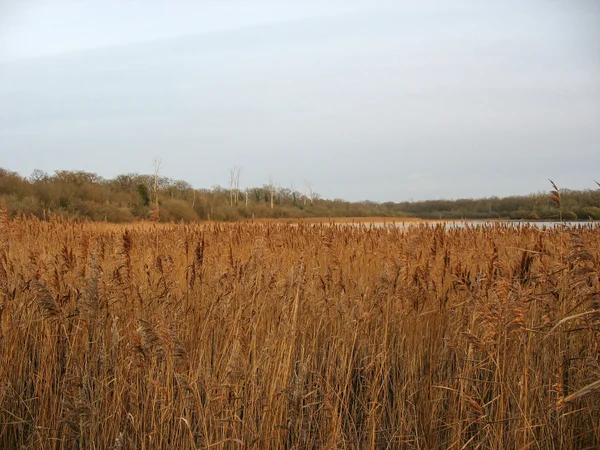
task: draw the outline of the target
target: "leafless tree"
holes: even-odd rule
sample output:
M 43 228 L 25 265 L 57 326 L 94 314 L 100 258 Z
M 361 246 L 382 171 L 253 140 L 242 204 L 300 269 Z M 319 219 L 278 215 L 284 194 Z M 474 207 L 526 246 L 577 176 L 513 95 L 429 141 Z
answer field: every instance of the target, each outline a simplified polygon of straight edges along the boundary
M 157 197 L 158 186 L 159 186 L 160 171 L 162 167 L 162 160 L 159 158 L 155 158 L 153 161 L 153 165 L 154 181 L 153 190 L 156 197 Z
M 230 205 L 238 204 L 240 191 L 239 187 L 242 168 L 237 165 L 230 169 L 229 183 L 230 187 Z
M 316 197 L 316 193 L 314 191 L 314 186 L 312 182 L 307 180 L 305 180 L 304 204 L 306 205 L 307 199 L 311 200 L 309 201 L 312 206 Z
M 271 175 L 269 175 L 269 182 L 268 186 L 270 198 L 270 206 L 272 210 L 274 207 L 274 199 L 277 186 L 274 177 Z
M 49 175 L 45 172 L 42 170 L 38 169 L 34 169 L 29 179 L 32 183 L 43 181 L 47 181 L 49 179 Z
M 242 167 L 238 167 L 235 179 L 235 201 L 236 205 L 239 201 L 240 187 L 240 178 L 242 170 Z
M 153 180 L 153 189 L 154 205 L 150 214 L 151 221 L 152 220 L 158 221 L 160 216 L 159 215 L 159 205 L 158 192 L 160 176 L 160 171 L 162 167 L 162 160 L 158 157 L 153 160 L 153 173 L 154 171 Z

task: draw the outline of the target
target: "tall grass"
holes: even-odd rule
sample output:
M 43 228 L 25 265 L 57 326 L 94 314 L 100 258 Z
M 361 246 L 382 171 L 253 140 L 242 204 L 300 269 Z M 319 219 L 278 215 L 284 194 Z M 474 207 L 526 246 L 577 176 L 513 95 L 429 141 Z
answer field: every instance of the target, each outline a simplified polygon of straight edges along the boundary
M 0 448 L 64 449 L 337 448 L 427 449 L 440 448 L 597 448 L 600 444 L 599 346 L 600 328 L 600 226 L 542 230 L 527 226 L 486 225 L 446 230 L 440 226 L 415 226 L 407 230 L 327 225 L 238 224 L 113 226 L 62 221 L 3 220 L 0 225 Z

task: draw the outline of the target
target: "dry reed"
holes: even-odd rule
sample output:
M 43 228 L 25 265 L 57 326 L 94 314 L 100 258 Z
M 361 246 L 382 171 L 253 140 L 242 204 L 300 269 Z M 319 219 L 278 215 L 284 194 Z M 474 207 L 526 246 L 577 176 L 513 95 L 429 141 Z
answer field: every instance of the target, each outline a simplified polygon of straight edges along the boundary
M 407 229 L 330 225 L 235 224 L 114 226 L 74 223 L 53 218 L 49 221 L 0 219 L 0 448 L 71 449 L 330 448 L 451 449 L 484 448 L 597 448 L 600 444 L 600 253 L 600 226 L 594 225 L 572 229 L 539 229 L 532 226 L 480 225 L 457 229 L 419 225 Z

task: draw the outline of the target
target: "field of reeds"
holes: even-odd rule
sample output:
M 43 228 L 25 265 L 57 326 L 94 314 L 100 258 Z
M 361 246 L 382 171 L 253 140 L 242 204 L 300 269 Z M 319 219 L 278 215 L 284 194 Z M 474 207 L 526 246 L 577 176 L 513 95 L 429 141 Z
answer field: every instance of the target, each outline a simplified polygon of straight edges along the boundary
M 498 224 L 447 230 L 440 226 L 414 226 L 406 230 L 323 224 L 222 224 L 121 226 L 63 221 L 2 218 L 0 226 L 0 448 L 5 449 L 481 449 L 591 449 L 600 446 L 600 226 L 547 230 Z

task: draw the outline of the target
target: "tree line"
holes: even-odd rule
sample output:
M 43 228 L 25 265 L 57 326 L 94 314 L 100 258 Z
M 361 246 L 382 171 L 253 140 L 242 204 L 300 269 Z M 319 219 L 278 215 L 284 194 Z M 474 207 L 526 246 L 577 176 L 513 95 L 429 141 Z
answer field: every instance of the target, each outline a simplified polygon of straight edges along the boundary
M 160 176 L 160 164 L 155 164 L 155 174 L 123 174 L 108 180 L 91 172 L 59 170 L 51 174 L 36 170 L 27 178 L 15 172 L 0 168 L 0 201 L 11 215 L 32 215 L 43 219 L 53 214 L 74 219 L 116 222 L 129 222 L 141 220 L 180 221 L 214 220 L 229 221 L 256 218 L 364 217 L 376 216 L 393 218 L 414 217 L 429 219 L 470 219 L 577 220 L 600 219 L 600 188 L 582 190 L 560 189 L 561 203 L 557 204 L 547 192 L 519 196 L 448 200 L 434 200 L 410 202 L 377 202 L 369 201 L 351 202 L 340 199 L 323 199 L 314 189 L 312 183 L 306 182 L 303 190 L 280 187 L 272 176 L 263 186 L 240 189 L 241 167 L 230 170 L 229 187 L 216 186 L 205 189 L 194 188 L 188 182 Z

